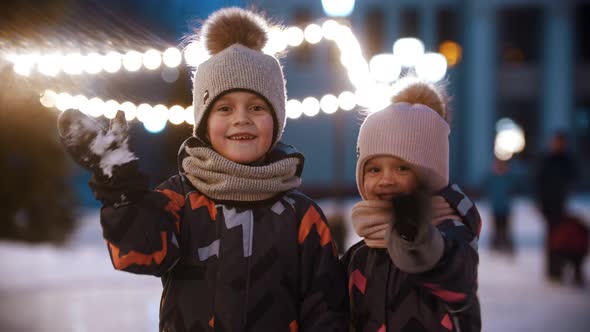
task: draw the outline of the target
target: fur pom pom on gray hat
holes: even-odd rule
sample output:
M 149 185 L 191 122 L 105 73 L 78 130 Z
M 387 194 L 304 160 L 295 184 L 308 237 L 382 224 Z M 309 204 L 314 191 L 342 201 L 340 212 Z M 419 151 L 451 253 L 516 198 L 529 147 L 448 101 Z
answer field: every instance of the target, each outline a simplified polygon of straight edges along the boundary
M 400 79 L 395 85 L 397 92 L 392 99 L 392 104 L 384 109 L 371 114 L 366 117 L 360 129 L 357 144 L 357 152 L 358 156 L 356 174 L 357 186 L 360 194 L 365 199 L 363 188 L 364 179 L 363 174 L 364 165 L 371 158 L 384 155 L 394 156 L 404 160 L 412 165 L 419 178 L 428 189 L 435 191 L 440 190 L 448 184 L 449 178 L 449 140 L 450 128 L 447 120 L 448 116 L 446 107 L 447 98 L 442 87 L 411 77 Z
M 268 40 L 269 23 L 260 15 L 251 11 L 235 7 L 220 9 L 210 15 L 203 25 L 197 39 L 204 44 L 211 55 L 209 59 L 199 65 L 194 76 L 193 97 L 193 103 L 195 120 L 194 135 L 205 141 L 206 121 L 210 105 L 222 94 L 234 90 L 246 90 L 251 91 L 265 98 L 273 110 L 275 123 L 273 135 L 273 145 L 280 140 L 286 123 L 286 97 L 285 80 L 280 63 L 274 56 L 263 53 L 262 50 Z

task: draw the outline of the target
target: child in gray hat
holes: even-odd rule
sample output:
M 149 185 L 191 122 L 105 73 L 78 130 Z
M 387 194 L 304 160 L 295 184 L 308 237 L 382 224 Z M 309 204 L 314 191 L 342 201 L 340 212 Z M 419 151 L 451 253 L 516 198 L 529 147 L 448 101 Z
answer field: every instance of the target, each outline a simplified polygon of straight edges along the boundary
M 363 239 L 348 250 L 343 259 L 347 267 L 350 300 L 351 326 L 354 331 L 479 331 L 481 327 L 479 305 L 476 293 L 478 260 L 477 243 L 481 225 L 480 217 L 474 205 L 455 184 L 449 185 L 448 173 L 449 155 L 448 137 L 450 130 L 447 120 L 446 101 L 441 87 L 413 78 L 404 78 L 397 82 L 395 88 L 398 92 L 393 98 L 393 103 L 383 110 L 370 114 L 362 124 L 358 137 L 357 186 L 363 200 L 352 208 L 352 227 Z
M 128 149 L 126 125 L 122 114 L 117 115 L 110 129 L 102 129 L 79 112 L 67 111 L 59 118 L 59 130 L 64 144 L 75 160 L 93 172 L 90 185 L 98 199 L 102 201 L 101 222 L 113 265 L 117 269 L 140 274 L 151 274 L 162 278 L 163 288 L 160 310 L 160 331 L 343 331 L 348 329 L 347 299 L 344 269 L 338 258 L 325 217 L 317 204 L 296 189 L 301 183 L 304 156 L 292 147 L 279 142 L 286 122 L 285 105 L 286 101 L 285 82 L 280 64 L 276 58 L 261 51 L 267 41 L 268 24 L 265 19 L 253 12 L 237 8 L 226 8 L 213 13 L 204 24 L 198 38 L 205 43 L 212 57 L 198 66 L 194 78 L 193 103 L 195 114 L 194 135 L 182 144 L 178 157 L 179 172 L 152 191 L 148 191 L 145 178 L 138 170 L 136 156 Z

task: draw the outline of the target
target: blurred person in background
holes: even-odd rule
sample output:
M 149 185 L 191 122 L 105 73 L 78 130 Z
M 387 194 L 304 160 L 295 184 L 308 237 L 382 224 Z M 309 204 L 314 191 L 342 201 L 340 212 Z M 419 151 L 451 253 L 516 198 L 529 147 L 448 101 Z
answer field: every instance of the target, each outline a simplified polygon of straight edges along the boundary
M 483 186 L 489 200 L 491 212 L 494 224 L 491 240 L 491 249 L 500 253 L 512 255 L 514 252 L 514 245 L 511 233 L 511 218 L 513 194 L 516 188 L 517 180 L 512 170 L 508 161 L 502 160 L 495 158 L 490 171 Z
M 578 174 L 577 166 L 573 157 L 568 150 L 568 141 L 567 134 L 563 131 L 557 131 L 550 140 L 549 151 L 541 160 L 534 181 L 537 205 L 543 216 L 546 226 L 546 238 L 545 242 L 546 258 L 546 270 L 547 278 L 551 281 L 561 281 L 562 268 L 564 263 L 563 258 L 556 249 L 551 247 L 551 238 L 555 235 L 555 231 L 560 223 L 564 221 L 567 215 L 566 207 L 568 199 Z

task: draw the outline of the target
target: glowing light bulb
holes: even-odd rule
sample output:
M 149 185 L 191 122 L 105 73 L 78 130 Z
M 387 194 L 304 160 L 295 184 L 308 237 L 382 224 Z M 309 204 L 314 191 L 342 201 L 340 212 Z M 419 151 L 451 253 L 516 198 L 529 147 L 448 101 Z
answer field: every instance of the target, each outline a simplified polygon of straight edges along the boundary
M 163 52 L 162 57 L 163 62 L 167 67 L 174 68 L 179 66 L 182 61 L 182 55 L 180 51 L 176 48 L 172 47 L 167 49 Z

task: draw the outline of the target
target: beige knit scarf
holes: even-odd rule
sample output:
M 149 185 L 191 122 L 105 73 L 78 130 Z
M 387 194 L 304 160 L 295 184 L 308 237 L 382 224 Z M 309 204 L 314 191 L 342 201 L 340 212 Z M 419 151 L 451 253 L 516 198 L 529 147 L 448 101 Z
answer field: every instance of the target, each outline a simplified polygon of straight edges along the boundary
M 271 198 L 277 194 L 296 188 L 301 184 L 301 178 L 295 174 L 300 160 L 295 157 L 290 157 L 268 164 L 260 166 L 249 166 L 233 162 L 223 157 L 209 147 L 196 147 L 192 148 L 187 146 L 185 150 L 188 156 L 183 159 L 182 164 L 186 176 L 195 188 L 207 196 L 217 200 L 240 201 L 254 202 Z
M 377 200 L 363 200 L 353 206 L 351 218 L 353 227 L 357 235 L 363 238 L 367 246 L 371 248 L 386 248 L 387 246 L 385 239 L 387 229 L 392 226 L 393 218 L 393 207 L 391 201 Z M 440 196 L 434 196 L 432 199 L 432 224 L 437 225 L 443 221 L 449 219 L 460 219 L 448 203 Z

